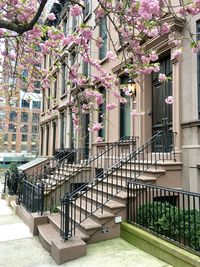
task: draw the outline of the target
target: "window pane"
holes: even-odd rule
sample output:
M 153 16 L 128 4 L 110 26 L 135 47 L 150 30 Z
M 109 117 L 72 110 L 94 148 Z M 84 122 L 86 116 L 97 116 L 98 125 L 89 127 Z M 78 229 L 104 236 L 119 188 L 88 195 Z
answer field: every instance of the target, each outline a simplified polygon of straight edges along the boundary
M 32 123 L 39 123 L 39 114 L 37 113 L 33 113 L 32 116 Z
M 21 128 L 21 132 L 26 133 L 28 132 L 28 125 L 23 125 Z
M 90 11 L 90 1 L 92 0 L 84 0 L 84 5 L 85 7 L 83 13 L 84 18 L 85 18 L 89 15 Z
M 21 106 L 21 107 L 28 108 L 30 107 L 30 101 L 29 101 L 22 99 Z
M 32 108 L 35 109 L 40 109 L 41 107 L 41 102 L 39 101 L 33 101 L 32 104 Z
M 66 80 L 66 64 L 62 64 L 62 94 L 66 93 L 65 92 Z
M 101 37 L 103 41 L 103 45 L 102 46 L 99 50 L 99 59 L 101 60 L 105 58 L 106 57 L 107 49 L 107 31 L 106 18 L 102 19 L 99 26 L 100 30 L 99 28 L 100 32 L 100 37 Z
M 16 126 L 13 124 L 9 124 L 9 130 L 8 128 L 9 132 L 16 132 Z
M 8 141 L 8 134 L 4 134 L 3 137 L 3 141 Z
M 17 119 L 17 113 L 15 111 L 11 111 L 10 114 L 10 119 L 9 117 L 10 121 L 16 121 Z
M 29 120 L 29 114 L 26 112 L 22 112 L 21 115 L 21 122 L 28 122 Z
M 12 134 L 12 141 L 16 141 L 16 134 Z
M 32 133 L 38 133 L 39 131 L 39 127 L 37 126 L 32 126 Z
M 26 134 L 22 134 L 22 142 L 27 141 L 27 135 Z
M 32 135 L 31 137 L 31 141 L 32 143 L 36 143 L 38 140 L 38 135 Z

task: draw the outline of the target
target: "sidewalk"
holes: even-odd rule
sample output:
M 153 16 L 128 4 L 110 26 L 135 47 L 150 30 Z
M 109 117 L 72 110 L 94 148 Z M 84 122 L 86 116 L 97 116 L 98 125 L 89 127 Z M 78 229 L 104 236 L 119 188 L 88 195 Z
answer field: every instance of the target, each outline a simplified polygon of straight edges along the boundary
M 18 216 L 13 214 L 11 208 L 7 206 L 7 202 L 0 197 L 0 267 L 51 267 L 58 266 L 52 259 L 49 254 L 41 245 L 37 237 L 33 237 L 29 231 L 29 229 Z M 167 267 L 171 266 L 136 248 L 120 238 L 106 241 L 95 244 L 88 245 L 87 256 L 81 258 L 61 265 L 65 267 L 142 267 Z M 3 186 L 3 181 L 0 179 L 0 192 L 2 192 Z

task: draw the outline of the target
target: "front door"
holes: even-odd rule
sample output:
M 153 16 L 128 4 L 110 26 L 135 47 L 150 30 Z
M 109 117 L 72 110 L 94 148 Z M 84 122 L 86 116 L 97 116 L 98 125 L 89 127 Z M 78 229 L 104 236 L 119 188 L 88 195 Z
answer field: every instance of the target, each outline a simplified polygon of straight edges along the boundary
M 168 81 L 163 83 L 159 82 L 158 78 L 158 74 L 153 74 L 152 77 L 152 134 L 153 136 L 160 131 L 163 132 L 164 136 L 154 147 L 154 151 L 157 152 L 167 152 L 171 151 L 172 143 L 172 106 L 171 104 L 167 104 L 166 105 L 165 100 L 167 97 L 172 95 L 172 82 L 173 81 L 169 80 Z M 160 60 L 160 73 L 164 74 L 168 77 L 172 77 L 172 66 L 170 61 L 170 57 L 165 57 L 164 59 Z

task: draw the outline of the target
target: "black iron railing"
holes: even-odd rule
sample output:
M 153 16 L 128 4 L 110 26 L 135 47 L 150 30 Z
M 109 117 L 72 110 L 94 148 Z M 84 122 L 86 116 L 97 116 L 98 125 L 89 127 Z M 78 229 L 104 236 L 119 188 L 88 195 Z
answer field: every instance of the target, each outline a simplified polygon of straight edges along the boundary
M 171 159 L 175 160 L 174 146 L 170 144 L 167 155 L 166 153 L 161 151 L 154 153 L 153 149 L 157 143 L 161 143 L 165 146 L 164 141 L 166 138 L 163 133 L 159 132 L 140 147 L 133 146 L 131 152 L 121 158 L 116 156 L 114 162 L 111 156 L 107 155 L 104 160 L 108 157 L 112 163 L 108 166 L 105 164 L 100 164 L 101 169 L 94 177 L 91 181 L 75 190 L 70 194 L 68 194 L 61 199 L 61 237 L 65 240 L 74 235 L 77 227 L 87 218 L 99 209 L 103 212 L 105 204 L 121 192 L 126 189 L 127 181 L 131 180 L 135 180 L 147 170 L 153 166 L 156 166 L 159 160 L 165 161 L 167 159 Z M 84 210 L 84 213 L 80 212 L 80 215 L 77 219 L 77 209 Z M 103 160 L 101 156 L 99 160 Z M 99 165 L 97 165 L 98 169 Z
M 111 166 L 115 163 L 118 162 L 123 153 L 129 154 L 132 150 L 136 148 L 137 138 L 135 137 L 123 137 L 118 141 L 110 143 L 103 143 L 97 147 L 102 147 L 101 151 L 97 150 L 93 156 L 89 158 L 85 157 L 85 149 L 83 148 L 76 149 L 71 162 L 67 159 L 61 161 L 61 162 L 54 171 L 54 178 L 47 178 L 44 184 L 45 195 L 49 195 L 45 199 L 45 209 L 50 209 L 59 205 L 60 205 L 60 200 L 62 196 L 71 192 L 77 191 L 81 188 L 86 185 L 95 177 L 100 177 L 103 173 L 105 168 L 109 168 Z
M 3 191 L 5 194 L 6 190 L 8 194 L 11 195 L 17 195 L 19 190 L 20 190 L 20 185 L 22 177 L 22 176 L 17 170 L 15 171 L 6 171 L 5 176 L 4 183 L 4 187 Z
M 23 205 L 26 209 L 27 210 L 32 213 L 33 212 L 37 212 L 42 215 L 44 210 L 44 187 L 43 183 L 36 185 L 35 185 L 24 179 L 23 179 L 21 183 L 20 189 L 18 195 L 18 203 Z
M 141 183 L 134 181 L 128 182 L 128 194 L 127 217 L 129 223 L 138 225 L 156 235 L 178 245 L 182 246 L 187 249 L 200 255 L 200 194 L 179 190 Z

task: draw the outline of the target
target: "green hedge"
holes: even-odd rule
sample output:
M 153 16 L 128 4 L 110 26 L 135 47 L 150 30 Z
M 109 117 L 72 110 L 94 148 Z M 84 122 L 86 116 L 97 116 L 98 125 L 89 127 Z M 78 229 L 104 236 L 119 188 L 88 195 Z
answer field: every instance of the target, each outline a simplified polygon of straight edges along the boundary
M 136 215 L 136 223 L 154 232 L 184 244 L 195 250 L 200 251 L 200 212 L 193 209 L 189 210 L 178 208 L 167 203 L 159 202 L 152 202 L 154 203 L 145 204 L 138 208 Z

